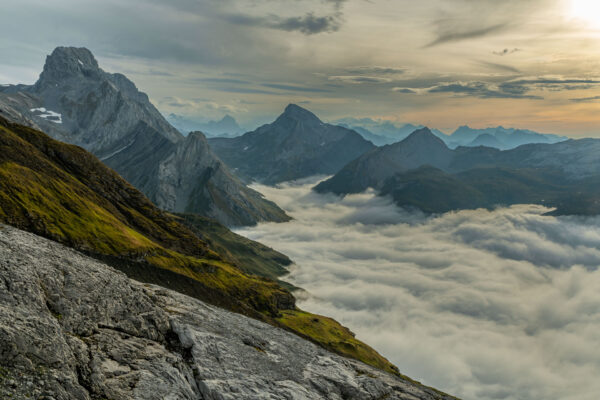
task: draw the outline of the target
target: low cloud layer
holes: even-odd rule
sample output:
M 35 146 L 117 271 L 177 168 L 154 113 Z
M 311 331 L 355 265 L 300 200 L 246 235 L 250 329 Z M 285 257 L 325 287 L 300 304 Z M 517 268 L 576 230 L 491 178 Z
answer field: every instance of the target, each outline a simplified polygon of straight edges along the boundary
M 289 212 L 296 220 L 285 224 L 262 224 L 239 232 L 285 253 L 297 262 L 287 280 L 307 290 L 299 305 L 311 311 L 335 317 L 397 365 L 403 373 L 465 399 L 595 399 L 600 391 L 600 282 L 600 218 L 550 217 L 541 215 L 548 209 L 538 206 L 518 206 L 492 211 L 466 211 L 431 217 L 398 209 L 388 200 L 369 193 L 349 196 L 342 200 L 309 192 L 314 181 L 274 188 L 259 186 L 255 187 Z

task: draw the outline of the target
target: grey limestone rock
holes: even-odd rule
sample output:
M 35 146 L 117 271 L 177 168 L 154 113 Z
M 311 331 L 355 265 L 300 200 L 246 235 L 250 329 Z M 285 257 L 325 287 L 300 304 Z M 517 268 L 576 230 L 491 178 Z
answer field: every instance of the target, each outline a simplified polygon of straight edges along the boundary
M 216 308 L 194 299 L 157 286 L 141 284 L 103 264 L 58 244 L 8 226 L 0 225 L 0 398 L 41 398 L 58 400 L 119 399 L 338 399 L 451 399 L 433 390 L 374 369 L 359 362 L 335 355 L 293 334 L 252 319 Z

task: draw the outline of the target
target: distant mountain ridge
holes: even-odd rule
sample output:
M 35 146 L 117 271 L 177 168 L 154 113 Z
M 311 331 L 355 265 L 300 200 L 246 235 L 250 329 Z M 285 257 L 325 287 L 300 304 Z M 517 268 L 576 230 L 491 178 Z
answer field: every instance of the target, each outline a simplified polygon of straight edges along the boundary
M 567 137 L 551 134 L 544 134 L 525 129 L 507 128 L 500 126 L 494 128 L 476 129 L 471 128 L 465 125 L 458 128 L 449 136 L 446 142 L 450 147 L 454 148 L 460 146 L 471 146 L 485 145 L 503 150 L 511 149 L 525 144 L 542 143 L 556 143 L 567 140 Z
M 185 117 L 172 113 L 166 116 L 167 121 L 184 135 L 194 131 L 200 131 L 208 137 L 234 137 L 239 135 L 244 132 L 235 119 L 231 116 L 227 114 L 221 119 L 217 121 L 213 120 L 206 122 L 197 121 L 191 118 Z
M 416 130 L 425 127 L 421 125 L 416 125 L 408 123 L 399 125 L 391 121 L 381 120 L 376 120 L 369 118 L 343 118 L 332 122 L 334 123 L 356 131 L 362 135 L 366 139 L 378 146 L 382 146 L 388 144 L 392 144 L 403 140 Z M 433 129 L 431 132 L 445 141 L 447 136 L 441 131 Z
M 356 132 L 346 128 L 324 123 L 314 113 L 291 103 L 273 123 L 261 126 L 256 130 L 235 138 L 210 138 L 209 142 L 215 153 L 241 177 L 267 184 L 273 184 L 320 174 L 331 174 L 336 172 L 347 163 L 375 146 Z
M 557 208 L 558 214 L 600 214 L 600 160 L 600 139 L 569 140 L 551 144 L 529 144 L 505 151 L 484 146 L 449 148 L 426 127 L 416 131 L 403 141 L 374 149 L 348 164 L 339 173 L 313 188 L 320 193 L 330 192 L 342 195 L 362 192 L 369 188 L 373 188 L 383 195 L 391 195 L 398 205 L 416 207 L 428 212 L 444 212 L 456 209 L 486 207 L 524 203 L 535 203 Z
M 431 129 L 432 133 L 444 141 L 448 147 L 453 148 L 461 146 L 467 146 L 471 147 L 483 145 L 504 150 L 514 148 L 524 144 L 537 143 L 554 143 L 568 139 L 567 137 L 551 134 L 544 134 L 525 129 L 505 128 L 501 126 L 482 129 L 473 129 L 466 125 L 458 128 L 450 135 L 435 129 Z M 370 118 L 343 118 L 334 122 L 340 125 L 355 130 L 368 140 L 379 146 L 396 143 L 406 138 L 414 131 L 424 127 L 420 125 L 407 124 L 399 125 L 389 121 L 374 120 Z
M 216 219 L 226 225 L 251 225 L 261 221 L 286 221 L 290 218 L 273 203 L 264 199 L 262 195 L 247 187 L 236 178 L 211 150 L 203 135 L 199 133 L 185 137 L 167 122 L 149 100 L 147 95 L 141 92 L 123 75 L 104 72 L 90 51 L 84 48 L 58 47 L 48 56 L 39 80 L 32 86 L 20 85 L 4 87 L 0 95 L 0 114 L 16 122 L 40 129 L 59 140 L 78 145 L 92 152 L 143 192 L 158 206 L 169 211 L 198 213 Z

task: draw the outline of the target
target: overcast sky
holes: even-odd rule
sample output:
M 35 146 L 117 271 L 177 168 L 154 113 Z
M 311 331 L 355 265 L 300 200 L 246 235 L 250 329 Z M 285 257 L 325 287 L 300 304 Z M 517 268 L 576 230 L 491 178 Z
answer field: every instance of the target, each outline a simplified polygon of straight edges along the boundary
M 449 131 L 463 124 L 480 127 L 499 124 L 578 136 L 600 135 L 600 7 L 595 0 L 168 0 L 19 0 L 0 0 L 3 20 L 0 26 L 0 83 L 34 83 L 42 68 L 45 57 L 58 45 L 84 46 L 92 50 L 105 70 L 125 73 L 147 94 L 162 112 L 215 119 L 229 113 L 245 124 L 270 121 L 290 102 L 301 103 L 327 121 L 347 116 L 381 118 L 422 124 Z

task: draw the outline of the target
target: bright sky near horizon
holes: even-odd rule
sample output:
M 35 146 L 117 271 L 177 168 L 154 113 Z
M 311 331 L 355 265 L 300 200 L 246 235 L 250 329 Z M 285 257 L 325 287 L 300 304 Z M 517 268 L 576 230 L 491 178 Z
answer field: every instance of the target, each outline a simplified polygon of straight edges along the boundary
M 124 73 L 136 83 L 164 113 L 217 118 L 229 113 L 245 124 L 268 122 L 290 102 L 302 104 L 327 121 L 349 116 L 379 118 L 422 124 L 448 131 L 466 123 L 474 127 L 503 125 L 574 136 L 600 136 L 600 3 L 593 0 L 313 0 L 109 0 L 100 2 L 87 0 L 19 1 L 0 0 L 4 23 L 0 27 L 0 83 L 35 82 L 46 56 L 58 45 L 86 46 L 95 54 L 104 70 Z

